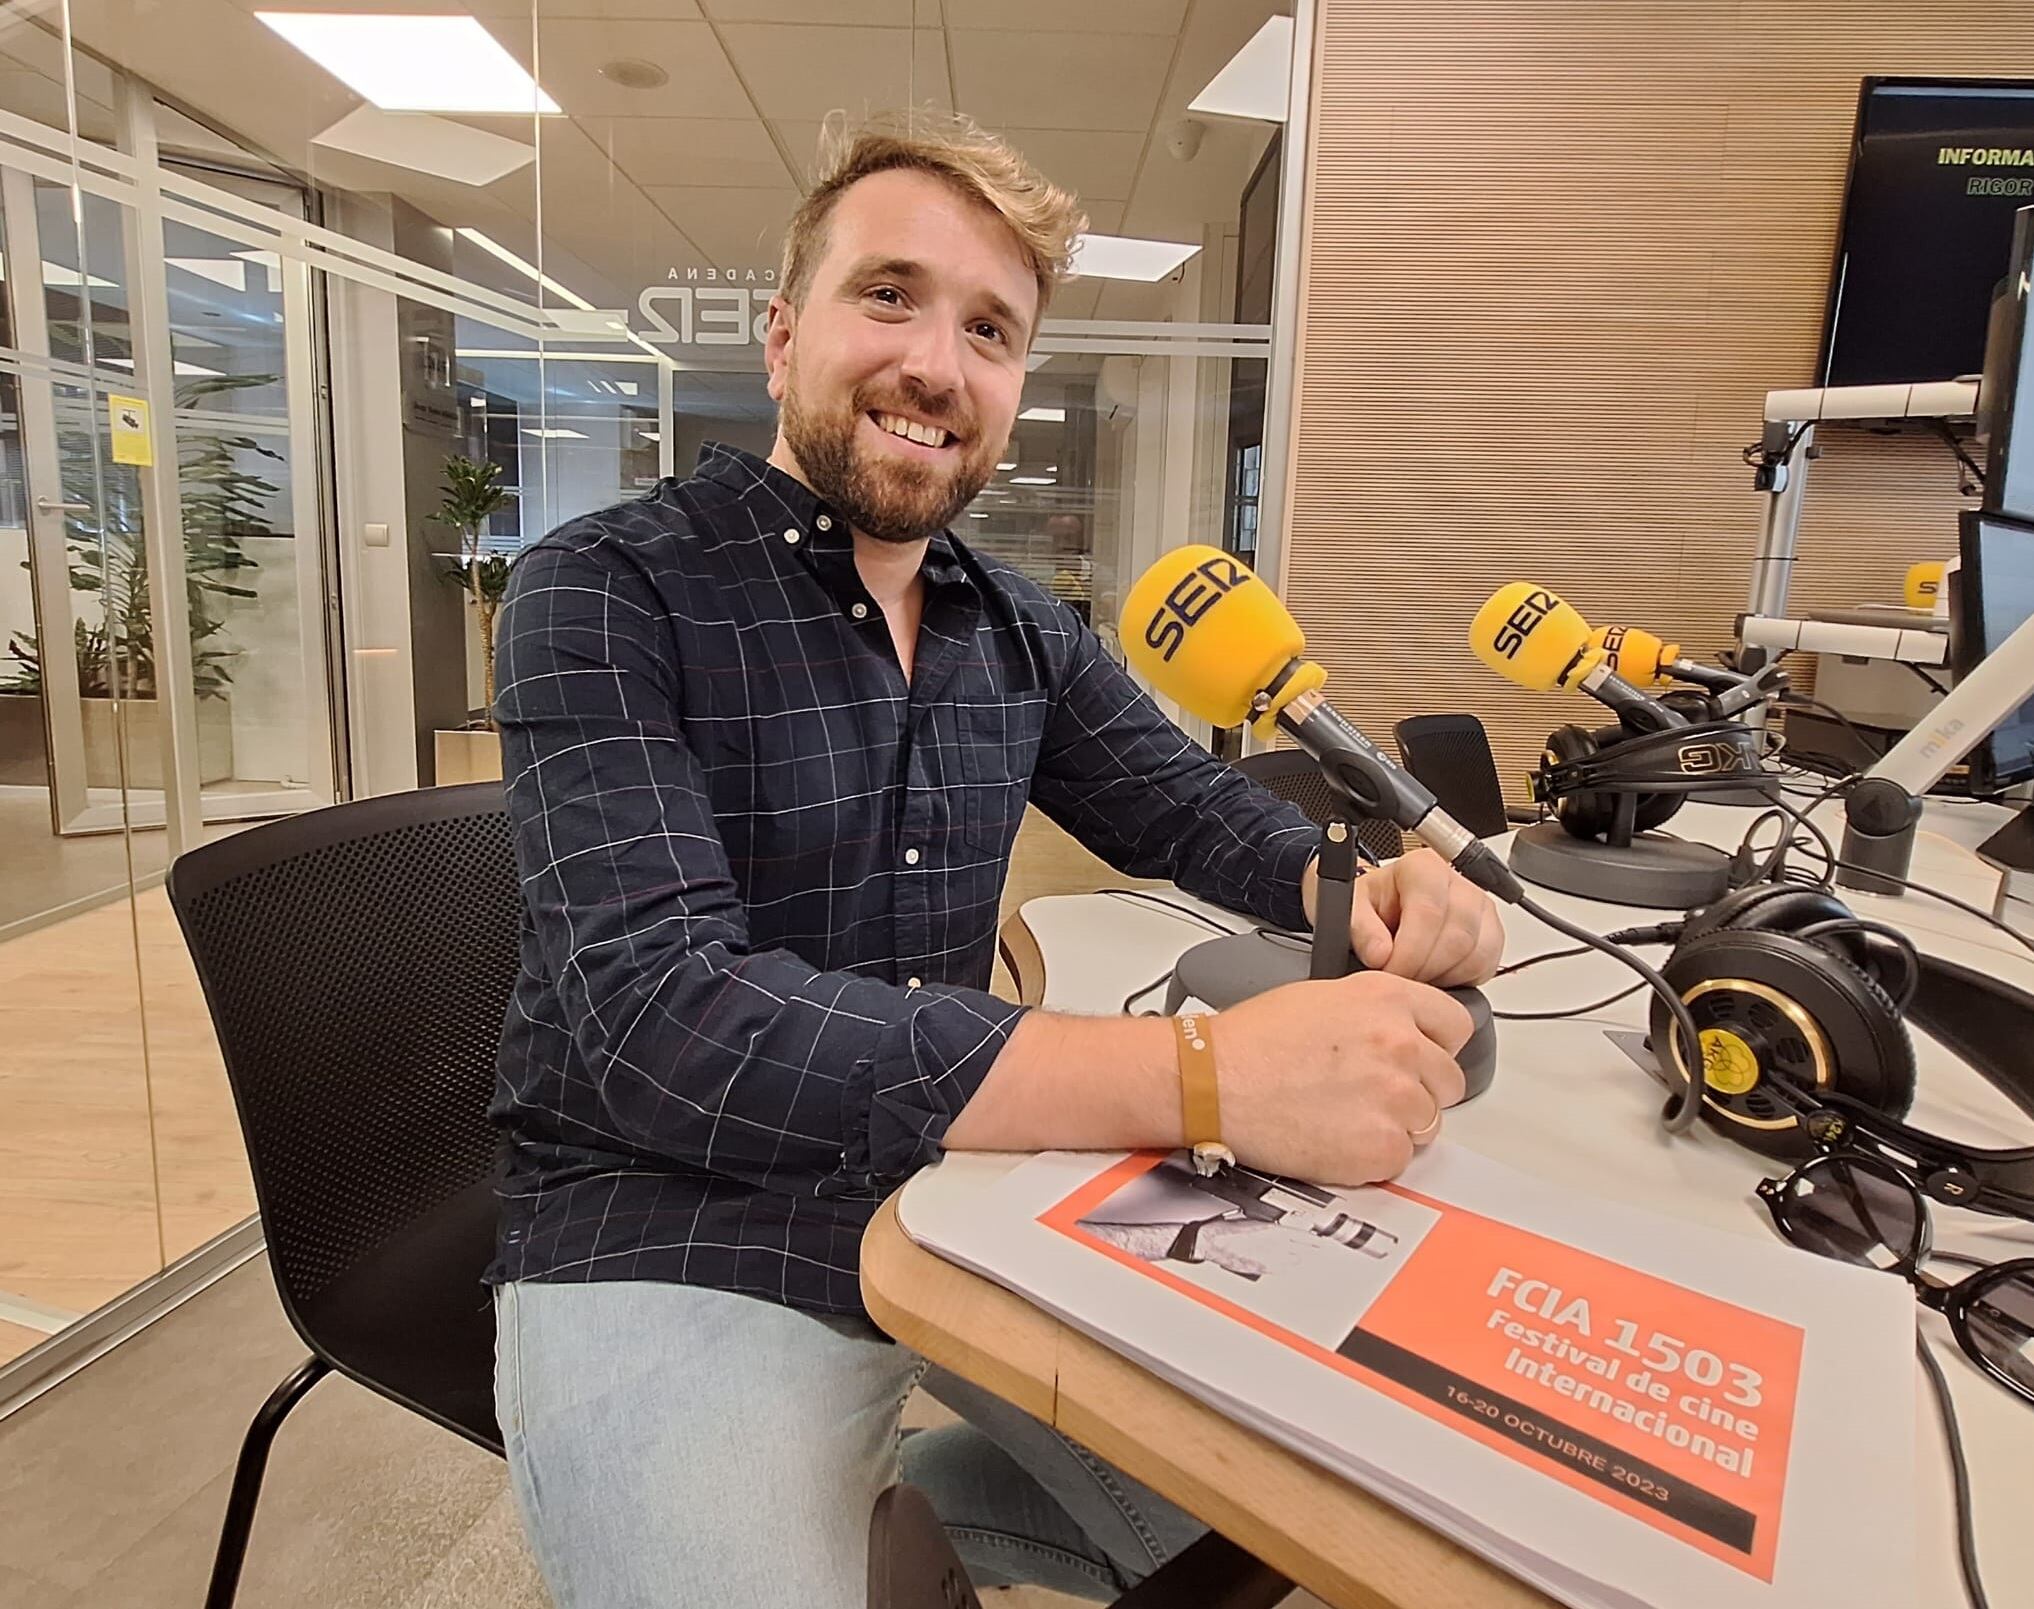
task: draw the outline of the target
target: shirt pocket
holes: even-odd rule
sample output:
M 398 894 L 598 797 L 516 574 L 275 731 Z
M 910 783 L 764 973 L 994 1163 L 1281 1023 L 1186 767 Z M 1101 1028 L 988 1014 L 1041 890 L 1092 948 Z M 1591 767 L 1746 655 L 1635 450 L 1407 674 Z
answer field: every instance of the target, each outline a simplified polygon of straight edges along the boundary
M 957 711 L 963 793 L 960 816 L 963 840 L 973 849 L 987 856 L 1005 856 L 1012 847 L 1025 810 L 1040 749 L 1047 710 L 1047 697 L 1043 690 L 1013 694 L 994 701 L 960 705 Z

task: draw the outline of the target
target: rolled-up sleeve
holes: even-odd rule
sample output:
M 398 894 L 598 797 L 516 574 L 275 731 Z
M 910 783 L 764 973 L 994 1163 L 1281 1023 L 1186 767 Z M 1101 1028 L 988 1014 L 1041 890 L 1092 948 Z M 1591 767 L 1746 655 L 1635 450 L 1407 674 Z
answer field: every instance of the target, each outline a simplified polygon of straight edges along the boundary
M 1301 877 L 1319 845 L 1320 829 L 1297 807 L 1271 794 L 1191 740 L 1102 648 L 1096 637 L 1065 610 L 1072 643 L 1045 731 L 1033 796 L 1042 810 L 1102 858 L 1127 875 L 1166 878 L 1191 893 L 1281 928 L 1304 928 Z
M 570 1118 L 638 1152 L 796 1196 L 880 1194 L 938 1155 L 944 1131 L 979 1086 L 1024 1010 L 982 991 L 940 984 L 906 988 L 849 972 L 818 970 L 785 948 L 752 949 L 749 920 L 713 813 L 702 763 L 683 734 L 679 643 L 668 613 L 624 546 L 558 535 L 526 551 L 514 570 L 498 623 L 497 717 L 524 904 L 542 963 L 555 983 L 587 1088 L 569 1091 Z

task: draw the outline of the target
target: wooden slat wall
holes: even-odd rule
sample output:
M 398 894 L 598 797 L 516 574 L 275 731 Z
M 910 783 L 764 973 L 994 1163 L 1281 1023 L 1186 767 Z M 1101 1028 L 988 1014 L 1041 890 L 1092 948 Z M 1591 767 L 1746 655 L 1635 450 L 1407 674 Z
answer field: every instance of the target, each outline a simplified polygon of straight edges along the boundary
M 1466 627 L 1478 604 L 1508 579 L 1534 579 L 1566 595 L 1592 622 L 1646 626 L 1705 655 L 1724 643 L 1743 602 L 1765 505 L 1738 453 L 1758 435 L 1765 390 L 1812 383 L 1860 77 L 1872 74 L 2034 76 L 2034 7 L 1950 0 L 1805 0 L 1782 6 L 1701 0 L 1599 0 L 1561 5 L 1495 0 L 1321 0 L 1285 589 L 1342 708 L 1386 743 L 1390 722 L 1409 713 L 1463 708 L 1484 715 L 1513 794 L 1552 724 L 1598 719 L 1587 700 L 1525 693 L 1487 673 L 1466 648 Z M 1791 607 L 1897 599 L 1907 565 L 1954 551 L 1957 467 L 1940 441 L 1827 430 L 1810 479 Z

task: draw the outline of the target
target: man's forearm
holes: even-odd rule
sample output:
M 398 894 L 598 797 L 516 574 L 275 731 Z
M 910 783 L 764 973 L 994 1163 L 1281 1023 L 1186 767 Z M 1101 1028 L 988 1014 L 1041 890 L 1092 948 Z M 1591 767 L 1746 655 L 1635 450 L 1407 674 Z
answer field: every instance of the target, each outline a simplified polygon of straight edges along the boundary
M 1175 1147 L 1183 1143 L 1183 1118 L 1174 1031 L 1168 1019 L 1089 1017 L 1031 1011 L 1019 1023 L 985 1079 L 949 1127 L 943 1143 L 948 1150 L 1142 1149 Z

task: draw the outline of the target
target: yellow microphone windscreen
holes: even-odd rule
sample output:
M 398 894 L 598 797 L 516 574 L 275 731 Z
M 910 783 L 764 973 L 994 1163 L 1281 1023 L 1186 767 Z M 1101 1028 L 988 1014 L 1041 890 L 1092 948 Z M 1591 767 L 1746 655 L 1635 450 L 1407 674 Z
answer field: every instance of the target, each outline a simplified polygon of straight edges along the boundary
M 1639 628 L 1607 626 L 1595 628 L 1589 639 L 1591 646 L 1602 649 L 1616 674 L 1642 687 L 1660 686 L 1671 679 L 1663 667 L 1680 657 L 1679 644 L 1666 644 L 1655 635 Z
M 1912 565 L 1906 573 L 1904 584 L 1904 601 L 1908 607 L 1916 609 L 1932 609 L 1942 586 L 1947 567 L 1944 561 L 1924 561 Z
M 1514 582 L 1498 590 L 1477 612 L 1469 632 L 1472 649 L 1487 666 L 1505 678 L 1533 690 L 1544 691 L 1566 686 L 1605 658 L 1601 649 L 1591 648 L 1589 625 L 1570 605 L 1551 591 L 1527 582 Z
M 1234 555 L 1203 544 L 1165 552 L 1131 587 L 1123 605 L 1120 632 L 1127 663 L 1155 689 L 1193 715 L 1221 728 L 1251 720 L 1251 700 L 1304 651 L 1304 635 L 1277 595 Z M 1281 705 L 1308 685 L 1318 687 L 1325 676 L 1318 666 L 1308 665 L 1279 692 Z M 1260 726 L 1268 731 L 1272 709 Z

